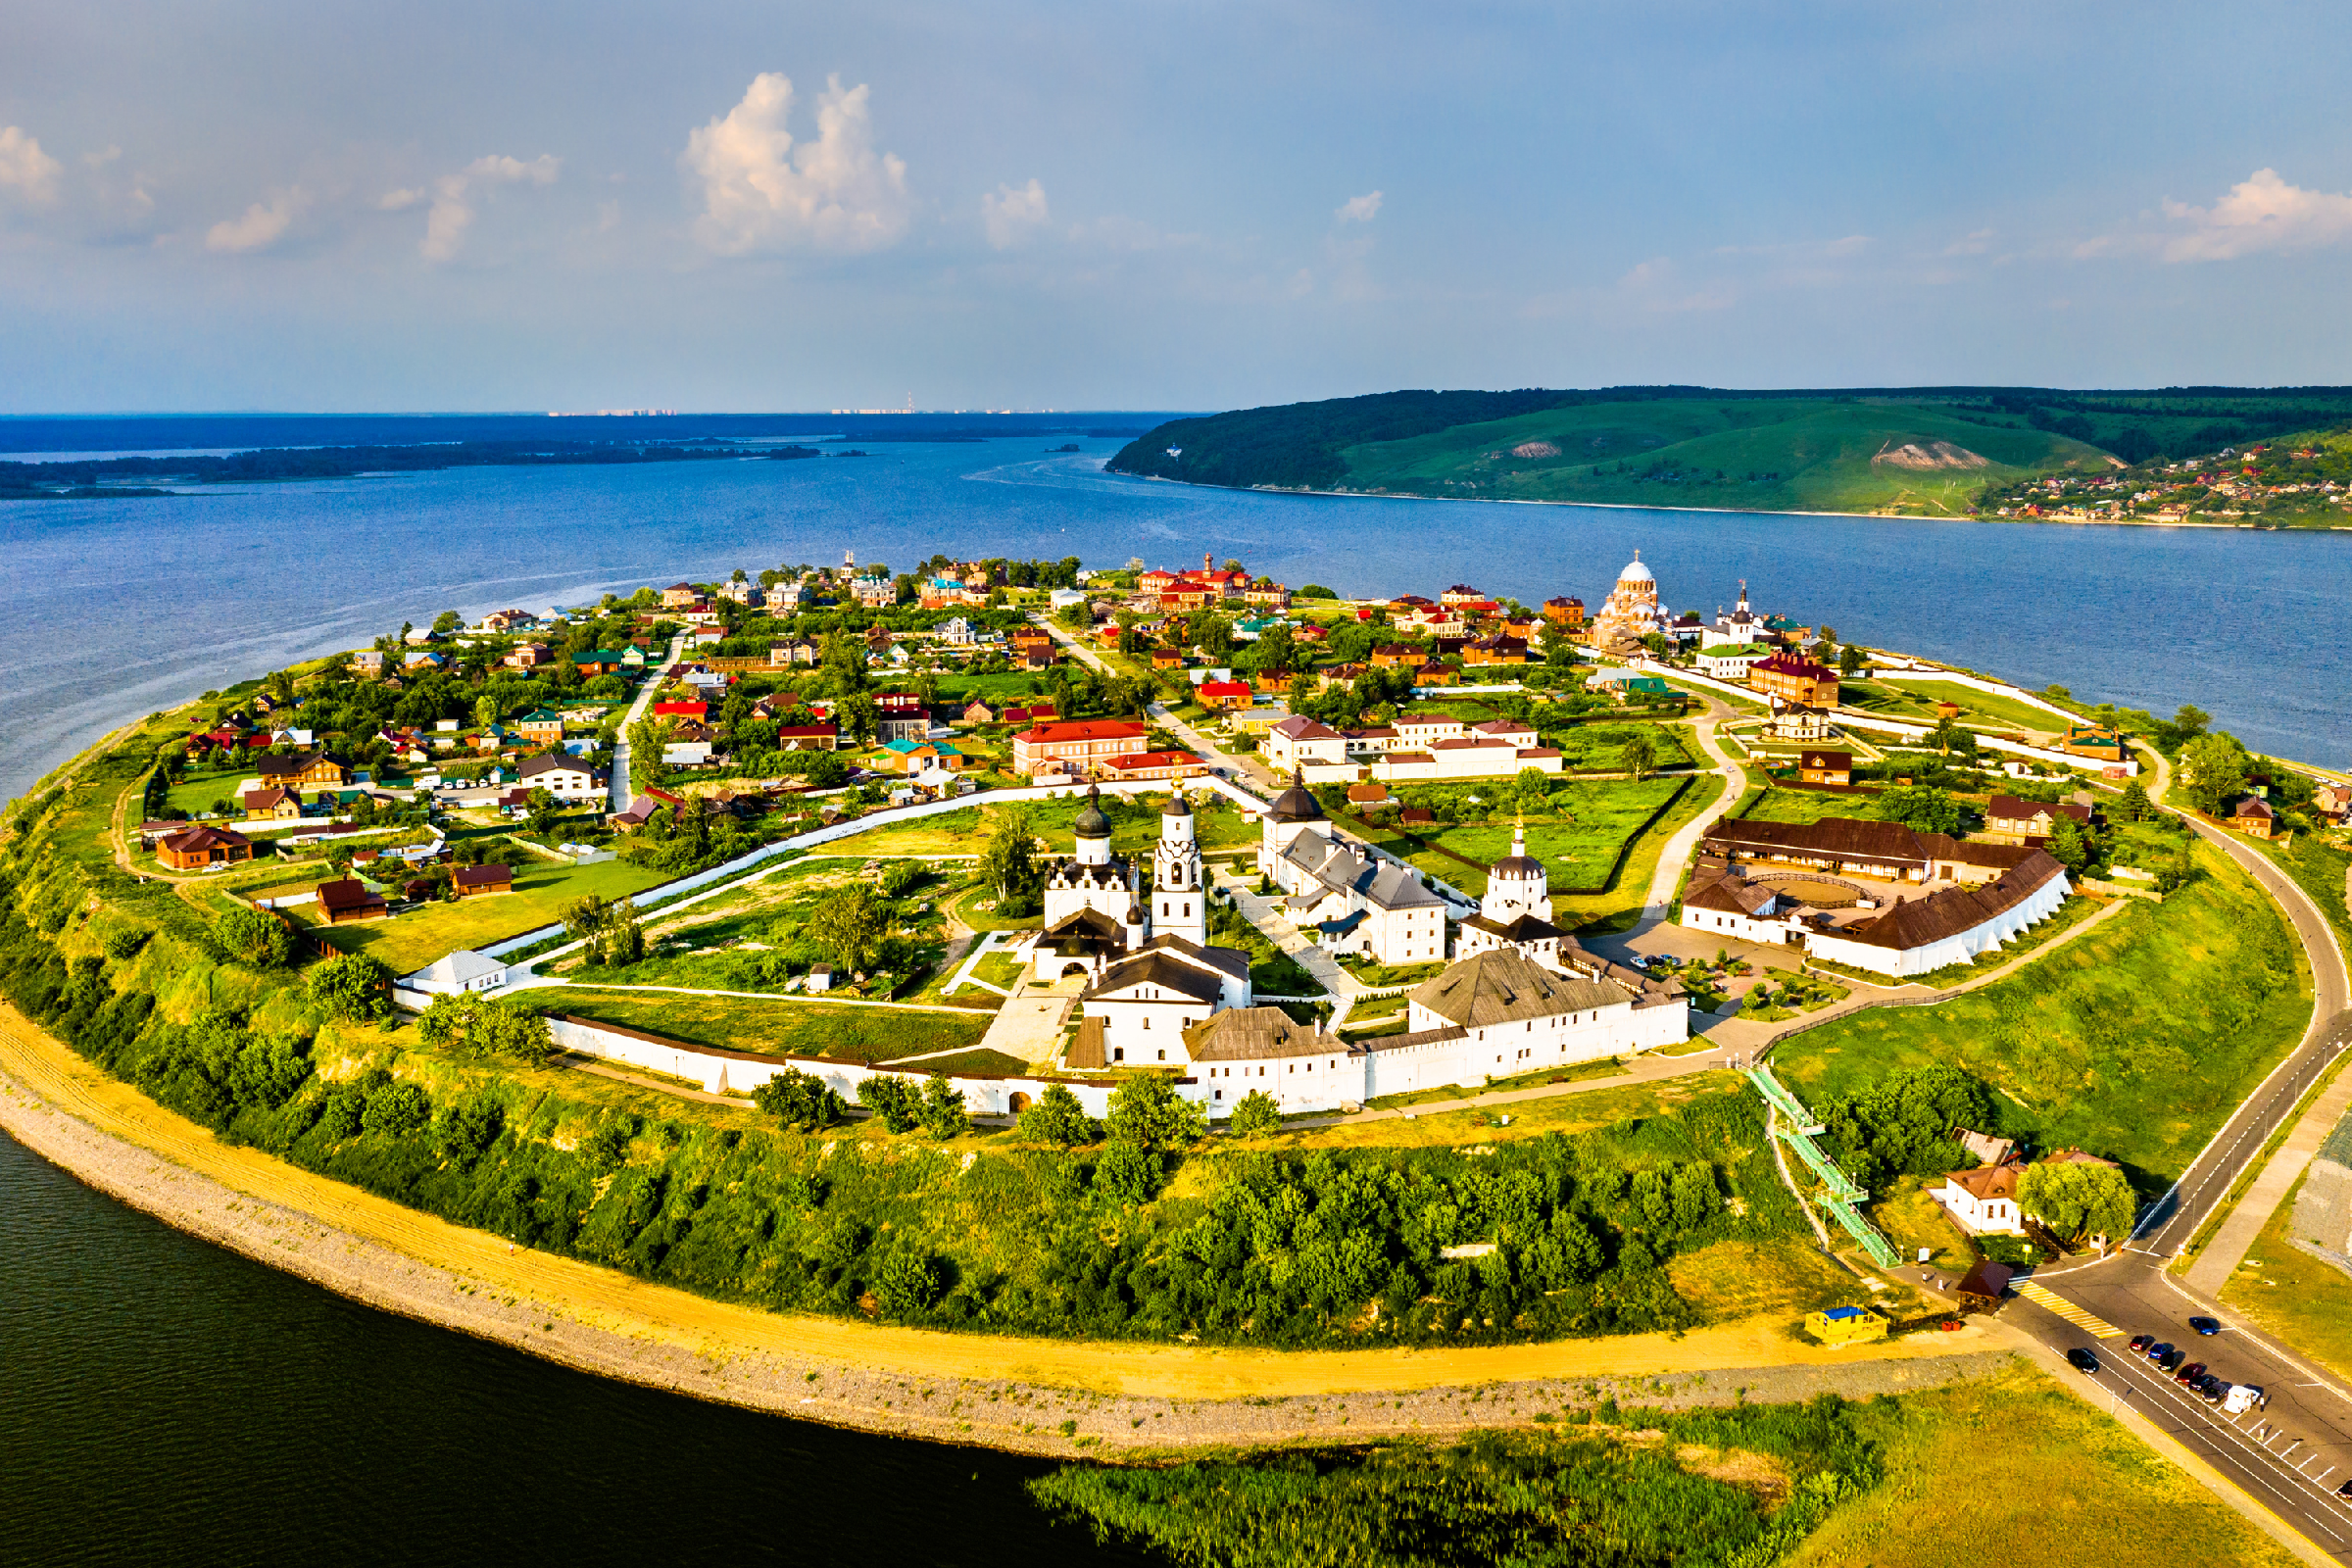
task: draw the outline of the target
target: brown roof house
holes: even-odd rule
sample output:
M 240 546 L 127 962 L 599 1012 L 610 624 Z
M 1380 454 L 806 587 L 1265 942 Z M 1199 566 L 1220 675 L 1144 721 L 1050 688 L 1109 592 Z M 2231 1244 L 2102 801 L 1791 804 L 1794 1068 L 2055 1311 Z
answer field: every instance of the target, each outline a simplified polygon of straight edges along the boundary
M 513 875 L 511 866 L 503 864 L 483 864 L 474 866 L 462 866 L 453 870 L 451 880 L 453 891 L 458 899 L 513 892 Z
M 389 916 L 390 911 L 384 897 L 357 879 L 347 878 L 319 884 L 317 889 L 317 903 L 327 923 L 334 925 Z
M 2273 837 L 2277 829 L 2277 819 L 2275 809 L 2262 797 L 2249 795 L 2230 804 L 2224 818 L 2230 827 L 2253 837 L 2267 840 Z
M 1850 752 L 1841 750 L 1812 750 L 1801 754 L 1799 764 L 1800 781 L 1807 784 L 1846 787 L 1851 785 L 1852 757 Z
M 1986 834 L 1996 842 L 2040 847 L 2047 842 L 2060 818 L 2072 818 L 2080 825 L 2088 826 L 2092 817 L 2091 808 L 2073 802 L 2051 803 L 2028 802 L 2009 795 L 1991 795 L 1986 808 Z
M 251 840 L 231 830 L 201 826 L 162 839 L 156 851 L 159 863 L 173 869 L 200 869 L 249 860 L 252 856 Z

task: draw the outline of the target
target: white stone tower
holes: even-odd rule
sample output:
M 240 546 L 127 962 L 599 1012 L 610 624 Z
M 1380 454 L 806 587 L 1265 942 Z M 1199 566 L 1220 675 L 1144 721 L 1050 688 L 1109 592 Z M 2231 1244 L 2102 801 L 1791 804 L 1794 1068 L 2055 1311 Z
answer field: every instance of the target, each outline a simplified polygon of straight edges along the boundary
M 1505 926 L 1526 915 L 1549 923 L 1553 909 L 1548 895 L 1546 874 L 1541 862 L 1527 856 L 1523 823 L 1515 825 L 1510 855 L 1490 868 L 1488 889 L 1482 902 L 1482 913 L 1488 920 Z
M 1207 914 L 1202 858 L 1197 842 L 1195 818 L 1187 798 L 1180 788 L 1172 791 L 1170 802 L 1163 809 L 1161 838 L 1154 848 L 1152 928 L 1154 935 L 1173 935 L 1199 946 L 1207 946 Z

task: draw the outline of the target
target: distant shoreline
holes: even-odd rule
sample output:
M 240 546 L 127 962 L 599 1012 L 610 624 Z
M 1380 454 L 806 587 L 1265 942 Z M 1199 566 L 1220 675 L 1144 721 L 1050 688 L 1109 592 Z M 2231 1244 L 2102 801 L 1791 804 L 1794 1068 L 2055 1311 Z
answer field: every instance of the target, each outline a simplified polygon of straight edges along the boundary
M 2044 518 L 1920 514 L 1730 507 L 1708 508 L 1660 504 L 1551 500 L 1512 497 L 1436 496 L 1387 492 L 1342 491 L 1267 486 L 1219 485 L 1113 470 L 1106 462 L 1100 471 L 1124 479 L 1224 491 L 1228 493 L 1377 501 L 1561 507 L 1735 515 L 1844 518 L 1875 521 L 1950 522 L 2085 527 L 2130 527 L 2286 533 L 2352 532 L 2352 525 L 2260 529 L 2253 524 L 2134 519 Z

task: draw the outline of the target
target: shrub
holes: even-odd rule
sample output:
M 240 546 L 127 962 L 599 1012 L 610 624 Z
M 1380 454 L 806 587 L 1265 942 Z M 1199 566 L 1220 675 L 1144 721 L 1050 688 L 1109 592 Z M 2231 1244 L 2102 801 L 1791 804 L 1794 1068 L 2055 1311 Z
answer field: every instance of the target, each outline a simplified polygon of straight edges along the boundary
M 1265 1091 L 1251 1090 L 1235 1104 L 1229 1122 L 1230 1131 L 1237 1136 L 1253 1137 L 1279 1127 L 1281 1117 L 1276 1102 Z
M 1017 1123 L 1017 1135 L 1027 1141 L 1055 1144 L 1066 1148 L 1099 1141 L 1102 1135 L 1102 1126 L 1087 1115 L 1081 1102 L 1072 1091 L 1062 1084 L 1050 1084 L 1036 1102 L 1022 1112 Z
M 857 1101 L 879 1117 L 888 1131 L 894 1134 L 903 1134 L 911 1130 L 922 1117 L 921 1094 L 904 1077 L 892 1074 L 869 1077 L 858 1085 Z
M 928 1079 L 920 1093 L 919 1113 L 924 1130 L 934 1139 L 944 1141 L 968 1131 L 970 1123 L 963 1092 L 956 1088 L 945 1075 L 935 1073 Z
M 390 1138 L 402 1137 L 425 1127 L 431 1119 L 430 1100 L 425 1091 L 414 1083 L 393 1083 L 368 1095 L 361 1120 L 362 1128 L 369 1134 Z
M 1122 1205 L 1137 1206 L 1150 1202 L 1158 1191 L 1162 1175 L 1161 1157 L 1156 1150 L 1133 1143 L 1114 1141 L 1104 1152 L 1096 1169 L 1095 1182 L 1098 1189 Z
M 107 957 L 116 961 L 124 961 L 134 956 L 145 945 L 152 934 L 147 928 L 131 927 L 114 931 L 105 938 L 104 949 Z
M 807 1132 L 832 1125 L 844 1118 L 847 1106 L 840 1096 L 813 1075 L 789 1067 L 755 1090 L 752 1098 L 759 1110 L 776 1116 L 784 1125 Z
M 1109 1098 L 1107 1131 L 1111 1140 L 1150 1149 L 1195 1142 L 1205 1133 L 1206 1118 L 1201 1106 L 1178 1097 L 1173 1080 L 1157 1074 L 1127 1079 Z
M 887 1256 L 874 1282 L 874 1294 L 882 1308 L 893 1316 L 906 1317 L 921 1314 L 938 1298 L 944 1287 L 944 1269 L 935 1258 L 909 1250 L 898 1250 Z

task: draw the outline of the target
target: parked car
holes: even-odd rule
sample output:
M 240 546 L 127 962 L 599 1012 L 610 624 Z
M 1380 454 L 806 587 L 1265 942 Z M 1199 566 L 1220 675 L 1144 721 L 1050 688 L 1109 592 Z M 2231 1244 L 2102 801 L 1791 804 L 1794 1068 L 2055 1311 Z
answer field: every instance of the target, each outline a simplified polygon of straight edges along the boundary
M 2227 1380 L 2215 1374 L 2209 1373 L 2198 1380 L 2195 1386 L 2196 1392 L 2210 1402 L 2217 1400 L 2222 1397 L 2230 1386 Z
M 2348 1480 L 2336 1489 L 2336 1495 L 2352 1497 L 2352 1480 Z
M 2188 1326 L 2200 1336 L 2207 1337 L 2218 1335 L 2222 1330 L 2222 1326 L 2216 1319 L 2206 1316 L 2196 1316 L 2188 1319 Z
M 2135 1353 L 2144 1353 L 2154 1342 L 2154 1336 L 2144 1333 L 2133 1336 L 2129 1343 L 2129 1349 Z
M 2158 1342 L 2147 1347 L 2144 1352 L 2148 1359 L 2159 1362 L 2174 1352 L 2175 1347 L 2169 1342 Z
M 2182 1384 L 2194 1384 L 2207 1372 L 2206 1364 L 2202 1362 L 2190 1362 L 2180 1368 L 2175 1377 L 2176 1382 Z
M 2223 1401 L 2224 1413 L 2234 1415 L 2240 1414 L 2256 1406 L 2263 1396 L 2263 1392 L 2258 1386 L 2244 1385 L 2232 1385 L 2228 1390 Z
M 2099 1363 L 2094 1353 L 2086 1348 L 2078 1347 L 2067 1350 L 2067 1360 L 2079 1370 L 2088 1374 L 2095 1374 L 2099 1369 Z
M 2176 1372 L 2185 1359 L 2186 1352 L 2174 1348 L 2158 1362 L 2162 1370 L 2168 1373 Z

